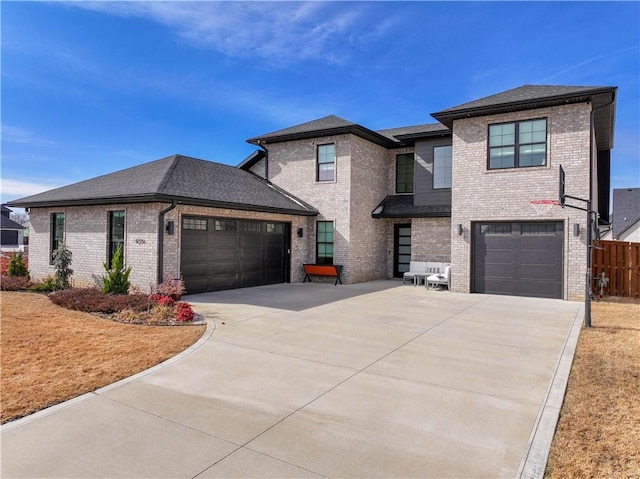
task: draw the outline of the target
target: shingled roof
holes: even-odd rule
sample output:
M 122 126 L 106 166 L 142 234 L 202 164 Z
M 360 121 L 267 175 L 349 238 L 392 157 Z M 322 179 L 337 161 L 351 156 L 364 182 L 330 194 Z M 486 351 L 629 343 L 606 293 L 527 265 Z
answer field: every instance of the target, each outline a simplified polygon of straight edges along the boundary
M 334 115 L 330 115 L 325 117 L 255 137 L 245 140 L 249 143 L 259 145 L 327 136 L 346 134 L 353 134 L 385 147 L 391 148 L 395 146 L 397 142 L 372 130 Z
M 231 166 L 180 155 L 173 155 L 168 157 L 31 196 L 12 201 L 10 206 L 31 207 L 148 202 L 175 202 L 185 204 L 231 208 L 255 211 L 278 212 L 299 215 L 317 215 L 317 210 L 265 180 L 251 173 Z
M 526 85 L 482 98 L 430 114 L 445 125 L 451 128 L 454 120 L 466 118 L 512 112 L 575 103 L 591 102 L 595 112 L 596 137 L 599 150 L 611 149 L 613 145 L 613 129 L 615 110 L 615 98 L 617 87 L 571 86 Z
M 451 217 L 451 205 L 426 205 L 418 206 L 414 205 L 414 195 L 389 195 L 373 210 L 372 217 L 377 218 L 416 218 L 439 217 Z
M 640 188 L 626 188 L 622 189 L 613 189 L 613 210 L 612 231 L 614 239 L 619 239 L 626 231 L 640 220 Z

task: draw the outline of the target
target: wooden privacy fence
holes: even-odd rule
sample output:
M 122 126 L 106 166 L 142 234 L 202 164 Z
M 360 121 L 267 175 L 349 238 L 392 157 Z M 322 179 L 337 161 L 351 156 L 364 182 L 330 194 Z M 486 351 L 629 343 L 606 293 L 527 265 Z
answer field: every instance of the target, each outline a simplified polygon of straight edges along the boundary
M 608 283 L 603 290 L 603 296 L 616 296 L 640 298 L 640 243 L 634 243 L 618 241 L 610 241 L 598 240 L 592 249 L 592 260 L 593 292 L 599 295 L 601 289 L 597 278 L 604 272 L 604 276 L 608 279 Z

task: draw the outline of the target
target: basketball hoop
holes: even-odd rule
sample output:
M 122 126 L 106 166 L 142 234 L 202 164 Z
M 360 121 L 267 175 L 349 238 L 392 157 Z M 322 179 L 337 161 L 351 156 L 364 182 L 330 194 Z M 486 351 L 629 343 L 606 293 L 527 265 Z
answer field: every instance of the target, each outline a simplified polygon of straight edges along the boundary
M 536 200 L 531 200 L 530 203 L 536 212 L 536 216 L 542 216 L 548 214 L 554 205 L 558 205 L 559 204 L 557 200 L 547 199 L 540 199 Z

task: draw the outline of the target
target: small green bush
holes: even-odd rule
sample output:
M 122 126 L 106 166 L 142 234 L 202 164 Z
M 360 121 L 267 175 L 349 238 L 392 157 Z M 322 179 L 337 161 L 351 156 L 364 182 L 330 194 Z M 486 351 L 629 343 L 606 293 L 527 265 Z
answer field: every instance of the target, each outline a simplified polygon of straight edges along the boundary
M 43 280 L 35 282 L 29 289 L 30 291 L 37 292 L 42 292 L 42 293 L 55 291 L 57 288 L 57 282 L 55 277 L 51 276 L 46 276 Z
M 23 257 L 23 254 L 20 252 L 11 255 L 7 271 L 7 276 L 22 277 L 28 277 L 29 275 L 27 267 Z
M 106 294 L 128 294 L 130 286 L 130 283 L 128 279 L 131 271 L 131 267 L 125 267 L 123 257 L 123 248 L 121 243 L 117 248 L 113 256 L 110 267 L 109 266 L 107 261 L 103 264 L 106 274 L 103 278 L 103 284 L 102 291 Z

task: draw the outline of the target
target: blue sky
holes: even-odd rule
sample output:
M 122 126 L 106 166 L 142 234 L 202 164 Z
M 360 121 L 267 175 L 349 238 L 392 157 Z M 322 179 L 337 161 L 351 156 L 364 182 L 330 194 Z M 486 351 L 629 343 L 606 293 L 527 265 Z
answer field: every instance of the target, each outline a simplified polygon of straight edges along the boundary
M 434 122 L 430 113 L 525 84 L 618 86 L 615 138 L 612 160 L 612 188 L 640 187 L 640 2 L 365 2 L 291 3 L 269 2 L 1 2 L 1 103 L 2 202 L 129 167 L 176 153 L 236 165 L 255 149 L 245 139 L 334 113 L 373 130 Z

